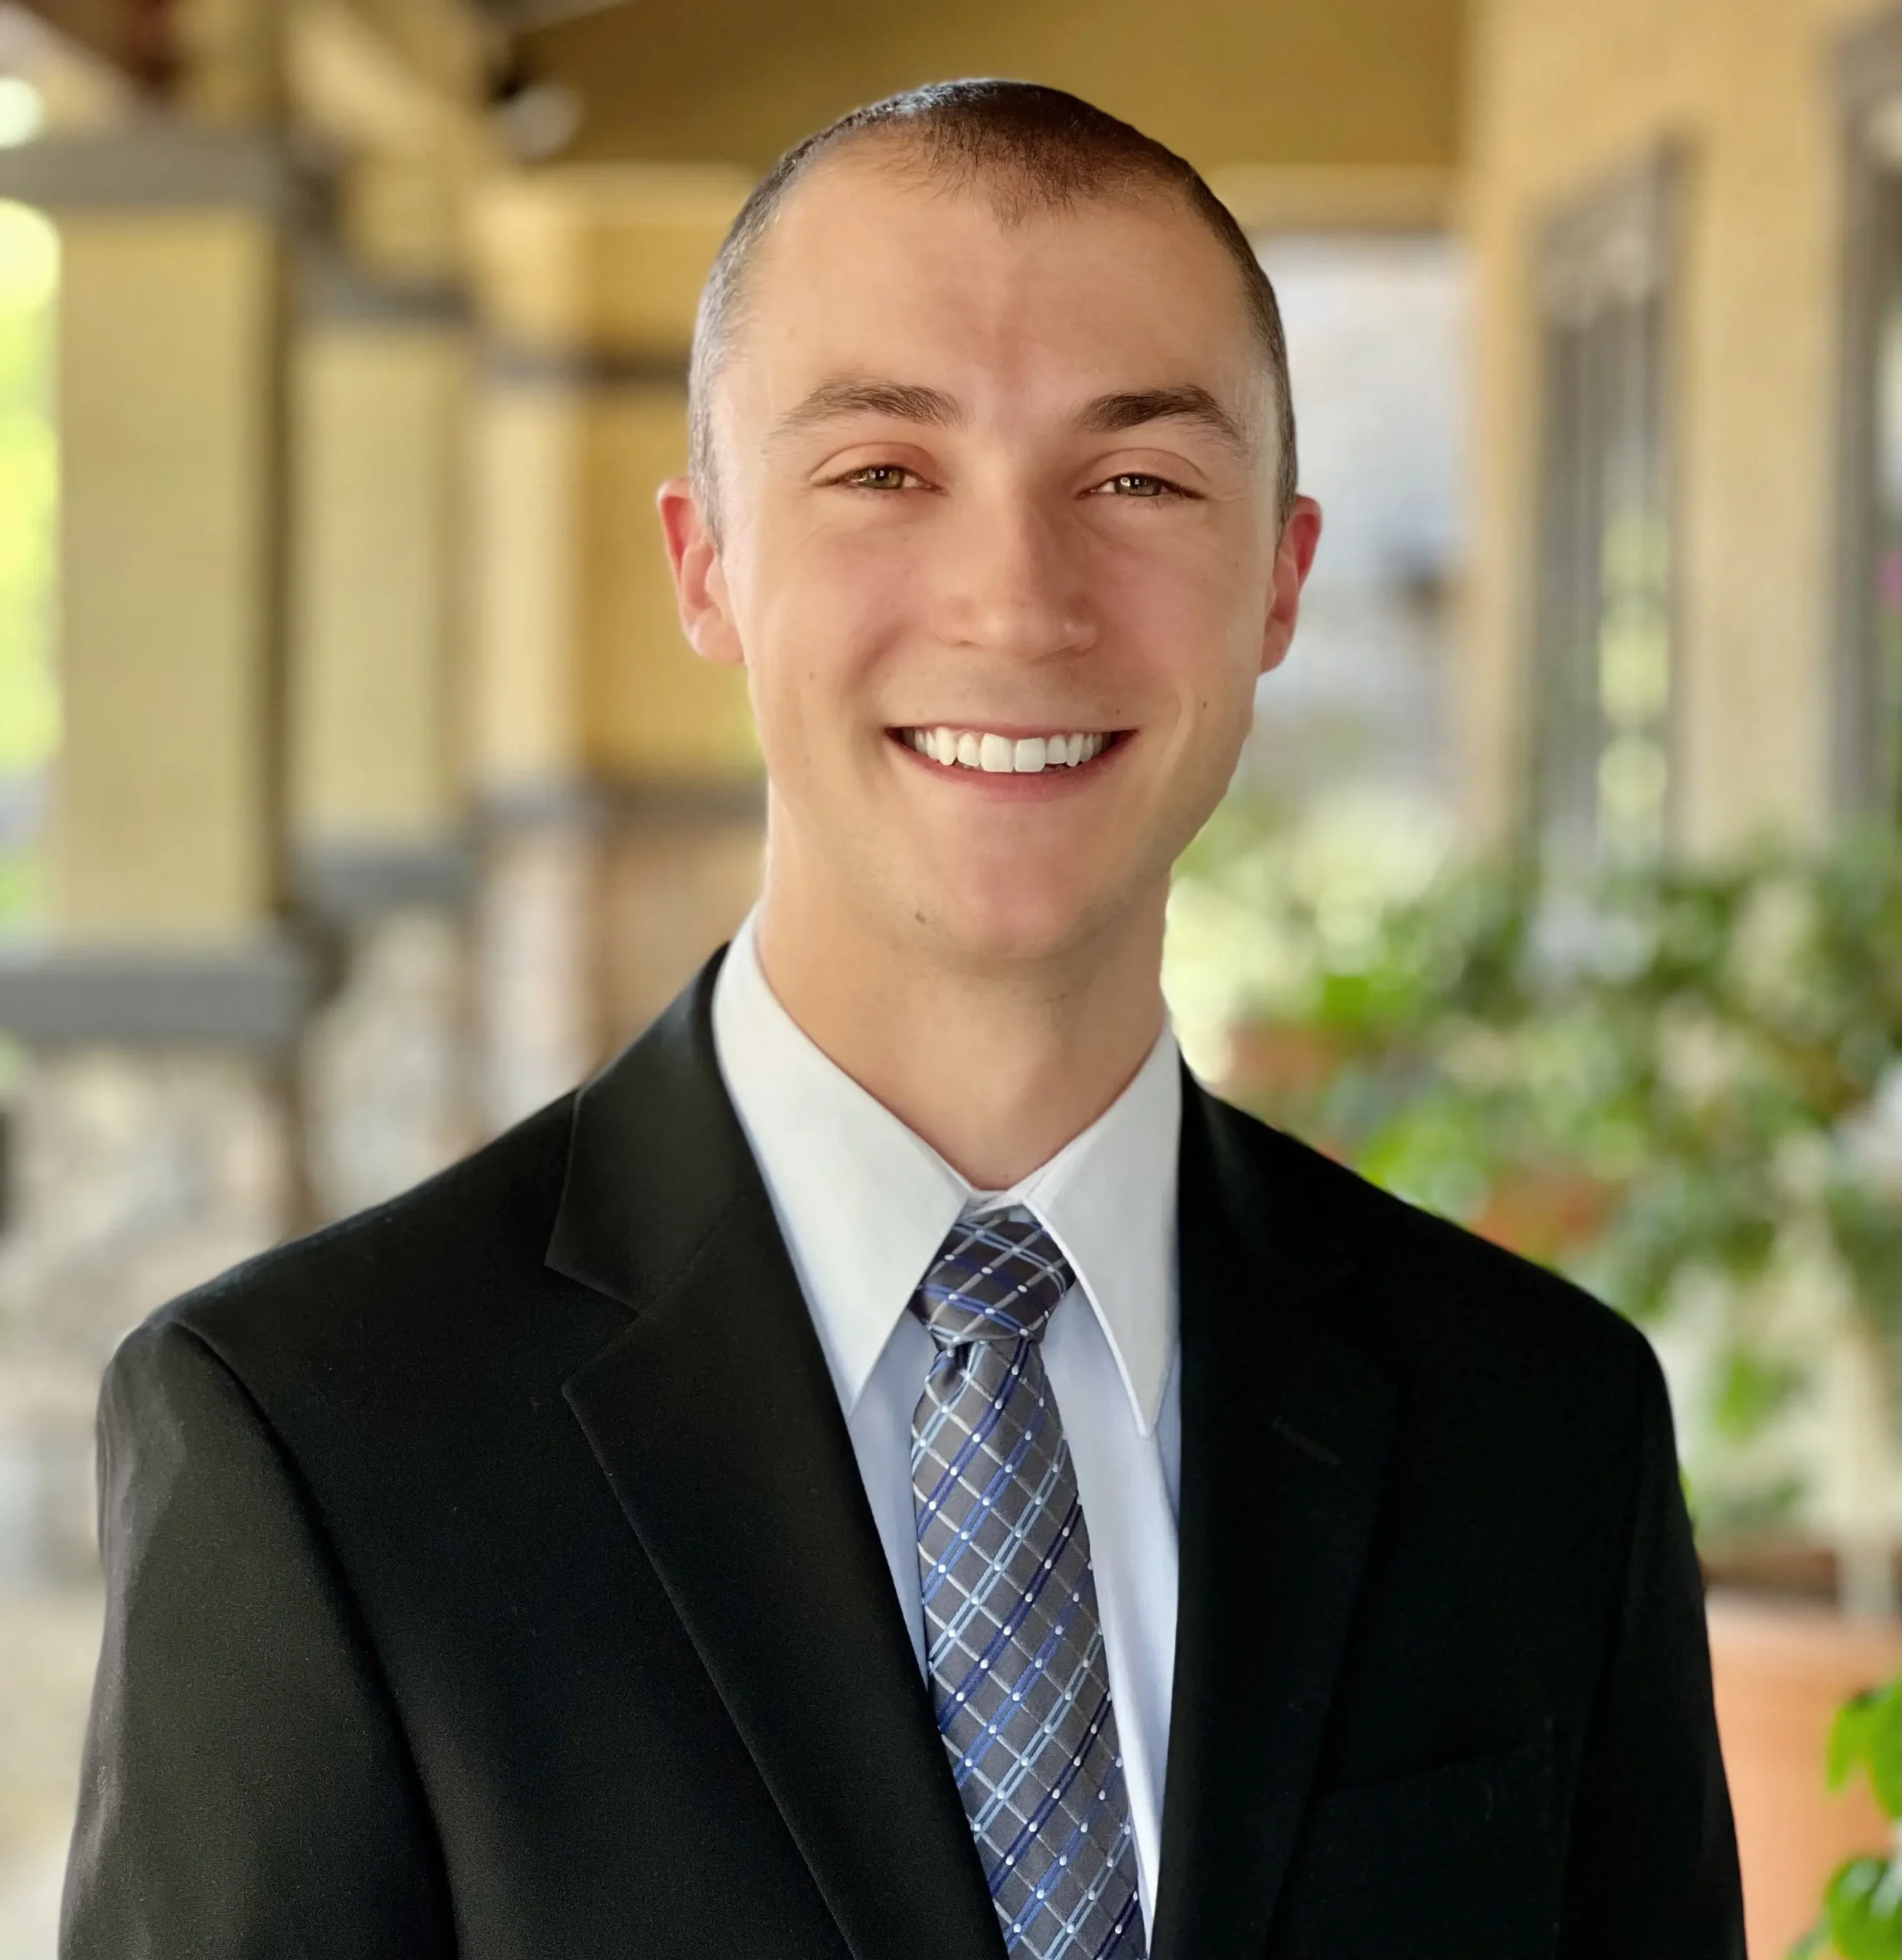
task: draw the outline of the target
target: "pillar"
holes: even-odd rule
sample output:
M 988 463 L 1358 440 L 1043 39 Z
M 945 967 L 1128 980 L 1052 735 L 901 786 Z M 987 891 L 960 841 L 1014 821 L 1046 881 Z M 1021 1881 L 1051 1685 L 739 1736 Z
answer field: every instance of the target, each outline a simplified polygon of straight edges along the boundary
M 105 136 L 52 139 L 0 157 L 0 194 L 46 208 L 59 230 L 60 657 L 64 732 L 53 789 L 49 913 L 41 939 L 0 959 L 0 1027 L 28 1050 L 11 1120 L 8 1227 L 0 1239 L 0 1335 L 35 1395 L 0 1413 L 0 1451 L 46 1474 L 44 1557 L 55 1564 L 90 1560 L 90 1466 L 83 1444 L 98 1370 L 119 1334 L 162 1300 L 267 1243 L 306 1217 L 296 1139 L 295 1047 L 319 982 L 315 962 L 286 920 L 280 756 L 286 246 L 306 191 L 282 145 L 266 130 L 208 131 L 154 122 Z
M 699 287 L 747 181 L 727 171 L 576 165 L 499 184 L 484 203 L 476 247 L 485 351 L 479 381 L 478 668 L 474 753 L 483 831 L 482 953 L 486 1106 L 491 1122 L 506 1121 L 554 1096 L 652 1017 L 740 919 L 757 887 L 763 799 L 742 676 L 698 662 L 680 635 L 653 503 L 654 489 L 685 464 L 685 364 Z
M 469 313 L 456 285 L 375 278 L 334 251 L 308 266 L 291 368 L 294 446 L 289 687 L 289 825 L 295 890 L 303 912 L 324 929 L 335 956 L 338 985 L 309 1031 L 305 1076 L 312 1199 L 321 1214 L 338 1216 L 406 1188 L 472 1143 L 467 1047 L 466 900 L 469 886 L 461 714 Z

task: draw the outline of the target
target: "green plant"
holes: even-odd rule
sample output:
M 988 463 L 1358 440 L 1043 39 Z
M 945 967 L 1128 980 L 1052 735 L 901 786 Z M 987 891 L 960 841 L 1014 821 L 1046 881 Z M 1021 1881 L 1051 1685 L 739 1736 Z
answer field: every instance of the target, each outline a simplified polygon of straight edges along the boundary
M 1791 1950 L 1789 1960 L 1806 1960 L 1832 1952 L 1843 1960 L 1896 1960 L 1902 1953 L 1902 1677 L 1854 1697 L 1840 1709 L 1832 1723 L 1826 1749 L 1826 1781 L 1830 1789 L 1838 1790 L 1860 1769 L 1891 1826 L 1892 1841 L 1888 1854 L 1864 1854 L 1845 1861 L 1831 1874 L 1817 1921 Z
M 1734 1461 L 1724 1475 L 1700 1475 L 1701 1523 L 1729 1530 L 1786 1516 L 1802 1493 L 1788 1468 L 1748 1449 L 1803 1388 L 1815 1348 L 1817 1313 L 1793 1328 L 1789 1301 L 1822 1301 L 1868 1351 L 1868 1374 L 1893 1380 L 1902 1315 L 1902 851 L 1886 830 L 1848 835 L 1820 852 L 1766 843 L 1723 865 L 1645 864 L 1561 883 L 1524 859 L 1440 867 L 1400 850 L 1381 883 L 1379 845 L 1315 847 L 1260 811 L 1232 804 L 1185 858 L 1172 909 L 1180 995 L 1226 1028 L 1224 1092 L 1331 1152 L 1380 1184 L 1569 1273 L 1636 1319 L 1663 1326 L 1688 1309 L 1716 1324 L 1702 1425 Z

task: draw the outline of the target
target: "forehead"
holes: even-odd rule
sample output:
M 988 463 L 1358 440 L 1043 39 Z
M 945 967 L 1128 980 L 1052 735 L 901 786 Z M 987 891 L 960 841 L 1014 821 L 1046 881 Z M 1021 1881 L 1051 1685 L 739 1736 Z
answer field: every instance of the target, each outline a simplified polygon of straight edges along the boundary
M 950 387 L 963 398 L 1046 388 L 1085 397 L 1103 388 L 1197 383 L 1241 407 L 1262 381 L 1262 364 L 1237 268 L 1208 227 L 1180 198 L 1149 187 L 1006 214 L 991 186 L 926 180 L 910 158 L 893 158 L 887 146 L 865 142 L 820 162 L 786 195 L 747 269 L 743 322 L 733 354 L 739 394 L 769 413 L 783 394 L 830 373 L 871 373 Z

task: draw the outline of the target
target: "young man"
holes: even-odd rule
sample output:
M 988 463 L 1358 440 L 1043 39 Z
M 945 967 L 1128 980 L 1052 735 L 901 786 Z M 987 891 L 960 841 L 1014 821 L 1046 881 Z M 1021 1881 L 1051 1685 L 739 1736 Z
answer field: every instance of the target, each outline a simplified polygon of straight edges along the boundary
M 156 1315 L 119 1350 L 102 1396 L 103 1521 L 110 1603 L 67 1901 L 66 1953 L 110 1955 L 994 1957 L 1740 1955 L 1738 1884 L 1701 1603 L 1660 1373 L 1640 1336 L 1566 1283 L 1399 1202 L 1211 1098 L 1181 1070 L 1158 988 L 1168 874 L 1230 777 L 1259 676 L 1286 654 L 1320 517 L 1298 494 L 1286 364 L 1273 296 L 1235 225 L 1179 159 L 1070 96 L 985 81 L 924 90 L 848 116 L 783 159 L 738 219 L 707 288 L 694 354 L 692 472 L 659 496 L 685 631 L 703 656 L 745 666 L 770 781 L 767 876 L 756 914 L 657 1024 L 586 1086 L 413 1194 L 250 1264 Z

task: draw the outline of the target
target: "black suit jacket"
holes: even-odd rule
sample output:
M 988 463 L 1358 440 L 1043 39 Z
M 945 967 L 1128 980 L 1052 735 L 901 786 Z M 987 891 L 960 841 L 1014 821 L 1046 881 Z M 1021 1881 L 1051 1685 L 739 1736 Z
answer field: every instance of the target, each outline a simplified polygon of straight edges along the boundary
M 819 1344 L 713 1054 L 708 1011 L 714 961 L 662 1019 L 589 1084 L 410 1194 L 247 1264 L 153 1315 L 119 1348 L 101 1390 L 101 1511 L 109 1605 L 66 1897 L 61 1951 L 72 1960 L 467 1955 L 469 1960 L 996 1960 L 1004 1950 Z M 1395 1960 L 1698 1959 L 1743 1952 L 1734 1837 L 1713 1719 L 1704 1615 L 1660 1374 L 1642 1338 L 1572 1286 L 1391 1197 L 1186 1082 L 1181 1162 L 1181 1593 L 1155 1955 Z

